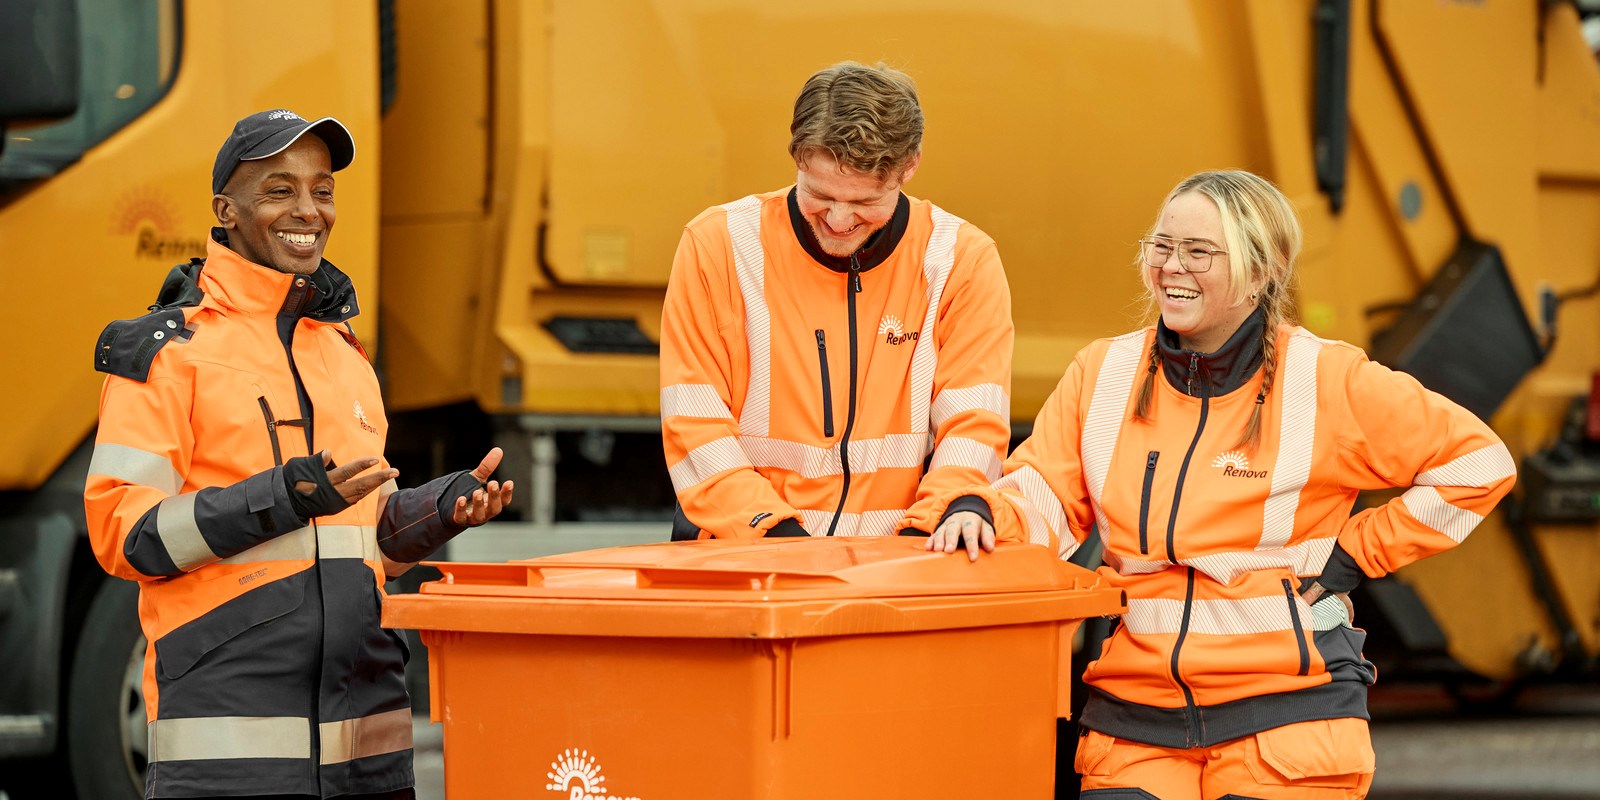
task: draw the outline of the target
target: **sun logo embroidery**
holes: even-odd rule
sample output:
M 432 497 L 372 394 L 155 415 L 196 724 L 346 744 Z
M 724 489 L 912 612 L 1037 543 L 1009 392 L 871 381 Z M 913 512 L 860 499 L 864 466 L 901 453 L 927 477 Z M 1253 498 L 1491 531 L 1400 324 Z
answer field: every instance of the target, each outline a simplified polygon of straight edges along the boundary
M 1232 450 L 1221 453 L 1212 462 L 1212 467 L 1221 469 L 1224 476 L 1231 477 L 1256 478 L 1262 478 L 1267 476 L 1267 470 L 1251 470 L 1246 454 L 1237 450 Z
M 904 327 L 899 318 L 893 315 L 885 315 L 880 323 L 878 333 L 887 344 L 898 345 L 908 341 L 916 341 L 920 332 L 913 331 L 908 333 L 904 331 Z
M 353 401 L 353 412 L 354 416 L 362 428 L 369 433 L 378 434 L 377 430 L 368 420 L 364 412 L 362 405 L 359 401 Z
M 547 777 L 550 782 L 545 786 L 548 791 L 559 792 L 570 800 L 642 800 L 637 797 L 612 795 L 604 785 L 605 779 L 595 758 L 585 750 L 566 749 L 551 763 Z

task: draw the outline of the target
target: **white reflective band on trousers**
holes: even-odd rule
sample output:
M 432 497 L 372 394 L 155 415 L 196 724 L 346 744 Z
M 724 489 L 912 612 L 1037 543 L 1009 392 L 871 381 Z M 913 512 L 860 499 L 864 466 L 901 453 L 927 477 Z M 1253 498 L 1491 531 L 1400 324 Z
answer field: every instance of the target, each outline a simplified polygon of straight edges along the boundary
M 319 729 L 321 748 L 320 764 L 326 765 L 410 749 L 412 745 L 412 716 L 409 708 L 403 708 L 359 718 L 321 723 Z
M 311 754 L 310 720 L 302 717 L 263 717 L 221 716 L 215 717 L 161 719 L 148 724 L 149 761 L 156 762 L 231 759 L 309 759 Z M 327 765 L 409 749 L 412 745 L 412 720 L 410 709 L 397 709 L 360 718 L 321 723 L 318 727 L 321 744 L 320 764 Z
M 258 717 L 225 716 L 219 717 L 161 719 L 148 723 L 149 762 L 254 758 L 303 759 L 311 757 L 310 721 L 302 717 Z

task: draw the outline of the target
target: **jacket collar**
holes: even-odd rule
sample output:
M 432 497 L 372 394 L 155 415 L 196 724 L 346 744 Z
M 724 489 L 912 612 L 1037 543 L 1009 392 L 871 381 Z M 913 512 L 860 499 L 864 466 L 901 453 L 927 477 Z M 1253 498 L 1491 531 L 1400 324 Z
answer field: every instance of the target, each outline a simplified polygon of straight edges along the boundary
M 873 234 L 853 256 L 845 257 L 833 256 L 823 251 L 817 240 L 809 222 L 800 212 L 797 199 L 797 188 L 791 188 L 787 195 L 787 206 L 792 227 L 796 237 L 807 253 L 819 264 L 837 272 L 849 272 L 852 257 L 857 260 L 859 271 L 867 271 L 888 259 L 902 239 L 909 221 L 909 200 L 903 192 L 899 193 L 894 214 L 886 226 Z
M 1262 364 L 1263 349 L 1261 342 L 1265 324 L 1265 311 L 1258 307 L 1216 352 L 1205 354 L 1183 349 L 1179 343 L 1179 336 L 1158 320 L 1156 338 L 1165 377 L 1173 387 L 1191 396 L 1212 397 L 1226 395 L 1248 382 Z
M 303 276 L 287 274 L 249 261 L 230 249 L 225 228 L 215 227 L 207 244 L 207 259 L 201 264 L 180 265 L 168 275 L 157 304 L 164 306 L 192 299 L 197 291 L 203 292 L 221 306 L 246 312 L 311 318 L 318 321 L 336 323 L 346 321 L 359 313 L 353 282 L 324 258 L 316 272 Z

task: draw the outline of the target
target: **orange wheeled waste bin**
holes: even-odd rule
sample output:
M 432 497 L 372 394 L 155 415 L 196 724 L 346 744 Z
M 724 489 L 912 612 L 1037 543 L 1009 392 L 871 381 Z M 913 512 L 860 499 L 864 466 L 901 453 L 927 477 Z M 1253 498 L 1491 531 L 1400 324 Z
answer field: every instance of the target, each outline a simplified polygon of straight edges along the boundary
M 432 719 L 444 725 L 445 787 L 449 800 L 520 798 L 683 800 L 910 798 L 1049 798 L 1053 790 L 1055 718 L 1067 715 L 1072 637 L 1082 619 L 1124 611 L 1122 592 L 1104 587 L 1095 573 L 1062 562 L 1041 546 L 1006 544 L 972 564 L 964 555 L 927 554 L 919 537 L 678 542 L 621 547 L 498 564 L 442 563 L 443 579 L 385 601 L 384 625 L 419 630 L 429 648 Z

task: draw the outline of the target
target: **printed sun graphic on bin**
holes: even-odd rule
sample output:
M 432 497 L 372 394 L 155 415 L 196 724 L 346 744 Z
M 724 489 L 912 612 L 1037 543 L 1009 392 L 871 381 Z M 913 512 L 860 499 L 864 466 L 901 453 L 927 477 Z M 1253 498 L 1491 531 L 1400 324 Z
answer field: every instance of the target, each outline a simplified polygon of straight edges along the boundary
M 1249 465 L 1248 458 L 1243 452 L 1236 450 L 1220 453 L 1213 461 L 1211 465 L 1215 468 L 1221 468 L 1232 467 L 1239 470 L 1249 470 Z
M 567 749 L 551 763 L 547 778 L 551 781 L 546 786 L 547 790 L 566 793 L 572 787 L 574 780 L 578 781 L 584 795 L 598 795 L 606 793 L 603 784 L 605 780 L 595 759 L 585 750 L 577 750 Z

